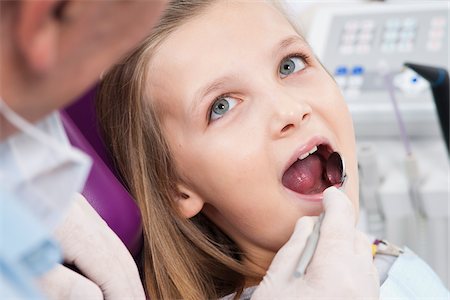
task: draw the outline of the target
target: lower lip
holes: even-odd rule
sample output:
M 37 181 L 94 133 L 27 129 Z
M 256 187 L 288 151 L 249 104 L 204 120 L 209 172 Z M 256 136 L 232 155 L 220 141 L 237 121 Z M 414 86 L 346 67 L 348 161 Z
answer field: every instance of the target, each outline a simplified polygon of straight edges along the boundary
M 307 194 L 309 195 L 304 194 L 300 194 L 294 191 L 283 186 L 283 188 L 287 190 L 287 191 L 295 196 L 295 197 L 307 202 L 317 203 L 321 203 L 323 199 L 323 193 L 313 194 Z M 334 185 L 334 187 L 343 189 L 341 184 L 338 184 Z
M 293 195 L 297 198 L 304 201 L 315 203 L 321 203 L 323 199 L 323 193 L 313 194 L 304 195 L 306 194 L 300 194 L 283 186 L 288 192 L 289 193 Z

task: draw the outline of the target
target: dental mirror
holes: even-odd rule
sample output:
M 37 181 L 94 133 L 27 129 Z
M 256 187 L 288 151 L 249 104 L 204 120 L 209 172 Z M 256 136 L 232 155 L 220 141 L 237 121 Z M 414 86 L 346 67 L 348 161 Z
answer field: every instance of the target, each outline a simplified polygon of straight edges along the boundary
M 342 185 L 344 182 L 346 178 L 345 169 L 345 164 L 343 159 L 339 153 L 337 152 L 333 152 L 329 157 L 326 163 L 326 174 L 327 178 L 331 184 L 333 186 L 337 184 Z

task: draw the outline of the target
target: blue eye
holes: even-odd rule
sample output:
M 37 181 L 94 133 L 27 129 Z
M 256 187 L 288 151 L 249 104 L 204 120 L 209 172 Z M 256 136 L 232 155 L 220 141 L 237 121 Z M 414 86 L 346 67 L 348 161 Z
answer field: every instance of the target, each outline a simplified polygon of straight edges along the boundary
M 234 108 L 234 107 L 238 102 L 238 100 L 231 97 L 225 96 L 219 96 L 214 102 L 211 108 L 210 115 L 210 121 L 213 121 L 218 119 L 222 117 L 226 113 L 230 110 Z
M 291 57 L 289 57 L 282 60 L 279 70 L 281 78 L 284 78 L 291 74 L 292 74 L 304 69 L 306 66 L 304 61 L 301 57 L 295 56 Z

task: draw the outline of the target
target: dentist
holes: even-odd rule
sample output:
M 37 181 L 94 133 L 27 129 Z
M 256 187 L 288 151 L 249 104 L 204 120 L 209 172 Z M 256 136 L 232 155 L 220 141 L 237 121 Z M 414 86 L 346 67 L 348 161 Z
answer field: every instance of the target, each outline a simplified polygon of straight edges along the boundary
M 49 298 L 56 299 L 120 299 L 124 298 L 145 299 L 144 293 L 135 262 L 123 244 L 81 195 L 74 194 L 83 187 L 91 163 L 89 157 L 69 145 L 58 115 L 54 111 L 65 106 L 78 97 L 98 80 L 100 74 L 138 43 L 148 34 L 164 9 L 166 0 L 136 1 L 75 1 L 46 0 L 42 1 L 0 1 L 0 205 L 0 299 L 11 299 Z M 80 274 L 58 263 L 65 261 L 76 266 Z

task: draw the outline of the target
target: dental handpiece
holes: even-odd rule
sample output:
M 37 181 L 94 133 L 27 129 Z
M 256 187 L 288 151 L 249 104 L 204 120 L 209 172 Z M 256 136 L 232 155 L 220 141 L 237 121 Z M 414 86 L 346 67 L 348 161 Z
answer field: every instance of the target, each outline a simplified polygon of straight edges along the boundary
M 324 216 L 324 212 L 322 212 L 319 217 L 313 228 L 312 232 L 308 238 L 296 269 L 295 268 L 294 277 L 302 277 L 305 273 L 308 266 L 311 261 L 317 247 L 320 235 L 320 230 Z M 332 185 L 340 184 L 340 189 L 342 189 L 347 178 L 345 171 L 345 165 L 341 155 L 337 152 L 333 152 L 328 159 L 326 165 L 326 171 L 328 179 Z

